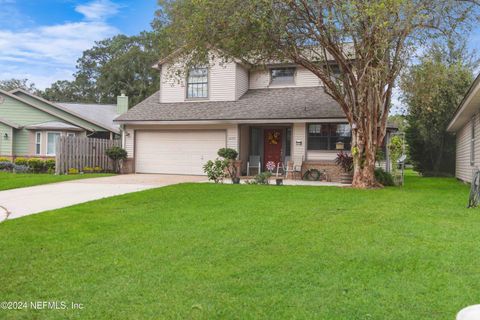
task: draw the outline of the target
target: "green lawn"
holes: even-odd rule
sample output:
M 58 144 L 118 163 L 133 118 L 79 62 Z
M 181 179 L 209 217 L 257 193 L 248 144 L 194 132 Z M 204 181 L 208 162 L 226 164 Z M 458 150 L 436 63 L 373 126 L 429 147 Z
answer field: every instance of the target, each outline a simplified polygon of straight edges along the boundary
M 0 223 L 0 301 L 64 301 L 84 304 L 84 310 L 0 311 L 0 319 L 290 319 L 453 319 L 460 308 L 480 302 L 480 211 L 466 209 L 468 187 L 448 178 L 423 178 L 409 175 L 404 188 L 390 188 L 369 191 L 334 188 L 239 185 L 183 184 L 116 197 Z
M 17 188 L 26 187 L 44 184 L 53 183 L 72 180 L 90 178 L 101 177 L 105 176 L 109 176 L 112 174 L 104 174 L 64 175 L 42 174 L 17 174 L 5 172 L 0 172 L 0 191 L 5 190 Z

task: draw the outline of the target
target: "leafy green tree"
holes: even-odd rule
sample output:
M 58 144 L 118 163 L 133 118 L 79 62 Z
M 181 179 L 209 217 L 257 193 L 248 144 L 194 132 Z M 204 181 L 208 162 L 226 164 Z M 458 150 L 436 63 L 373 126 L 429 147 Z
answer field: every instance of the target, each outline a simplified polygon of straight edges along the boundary
M 22 89 L 29 92 L 33 93 L 37 93 L 39 91 L 38 90 L 35 86 L 35 84 L 31 82 L 27 79 L 15 79 L 11 78 L 13 79 L 4 80 L 0 80 L 0 89 L 6 91 L 10 91 L 16 89 Z
M 209 63 L 212 53 L 225 60 L 242 59 L 255 63 L 267 63 L 273 61 L 293 62 L 306 68 L 319 77 L 324 85 L 324 90 L 339 104 L 352 127 L 352 153 L 354 157 L 354 171 L 353 186 L 365 188 L 377 186 L 374 174 L 376 152 L 385 137 L 387 120 L 391 103 L 392 92 L 396 79 L 415 47 L 431 38 L 469 24 L 474 17 L 474 2 L 449 0 L 387 0 L 369 1 L 349 0 L 337 1 L 319 0 L 315 1 L 301 0 L 265 0 L 249 1 L 227 0 L 206 1 L 190 0 L 160 1 L 159 17 L 166 15 L 165 20 L 170 22 L 169 29 L 170 39 L 183 50 L 186 62 L 191 65 Z
M 415 169 L 426 175 L 454 174 L 455 165 L 455 139 L 446 129 L 457 107 L 474 79 L 471 72 L 472 66 L 475 62 L 465 47 L 465 41 L 452 40 L 443 45 L 435 44 L 422 56 L 419 63 L 410 67 L 401 77 L 400 85 L 402 90 L 402 98 L 407 108 L 407 116 L 408 126 L 406 130 L 406 138 L 409 148 L 409 155 Z
M 42 97 L 50 101 L 61 102 L 80 102 L 85 101 L 85 99 L 77 86 L 75 81 L 59 80 L 54 83 L 48 88 L 47 88 L 41 93 Z

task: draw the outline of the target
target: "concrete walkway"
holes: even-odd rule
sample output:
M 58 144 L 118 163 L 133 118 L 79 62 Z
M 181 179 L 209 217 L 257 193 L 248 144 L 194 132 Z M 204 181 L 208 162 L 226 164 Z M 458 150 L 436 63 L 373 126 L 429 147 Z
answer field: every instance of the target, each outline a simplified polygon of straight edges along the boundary
M 151 174 L 147 175 L 137 174 L 132 174 L 107 177 L 78 180 L 9 190 L 4 191 L 0 191 L 0 205 L 6 208 L 11 213 L 8 219 L 12 219 L 49 210 L 57 209 L 81 203 L 108 197 L 165 186 L 185 182 L 196 182 L 205 181 L 206 177 L 196 176 L 188 176 L 166 175 Z

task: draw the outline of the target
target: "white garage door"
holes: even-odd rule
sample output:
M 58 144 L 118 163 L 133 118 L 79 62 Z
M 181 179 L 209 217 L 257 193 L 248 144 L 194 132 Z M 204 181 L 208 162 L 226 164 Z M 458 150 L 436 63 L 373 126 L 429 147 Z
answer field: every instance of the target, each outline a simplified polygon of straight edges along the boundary
M 199 130 L 197 131 L 136 131 L 136 146 L 135 150 L 136 166 L 136 172 L 141 173 L 191 174 L 194 175 L 204 175 L 202 166 L 209 160 L 217 158 L 217 150 L 226 146 L 226 135 L 225 131 L 211 131 Z

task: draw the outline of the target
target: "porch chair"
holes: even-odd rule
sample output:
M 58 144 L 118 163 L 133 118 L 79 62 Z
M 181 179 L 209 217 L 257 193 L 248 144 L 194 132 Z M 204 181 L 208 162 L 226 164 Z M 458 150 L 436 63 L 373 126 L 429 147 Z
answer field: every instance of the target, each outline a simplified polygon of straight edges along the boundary
M 251 155 L 250 157 L 249 155 L 249 160 L 247 163 L 247 176 L 250 176 L 250 168 L 257 169 L 259 175 L 261 172 L 261 157 L 258 155 Z
M 286 158 L 285 162 L 286 164 L 283 170 L 284 170 L 284 174 L 287 179 L 289 173 L 292 173 L 293 179 L 296 180 L 296 174 L 299 174 L 301 180 L 302 176 L 301 178 L 303 163 L 303 156 L 300 162 L 294 162 L 294 163 L 290 165 L 290 159 L 288 159 L 288 162 Z

